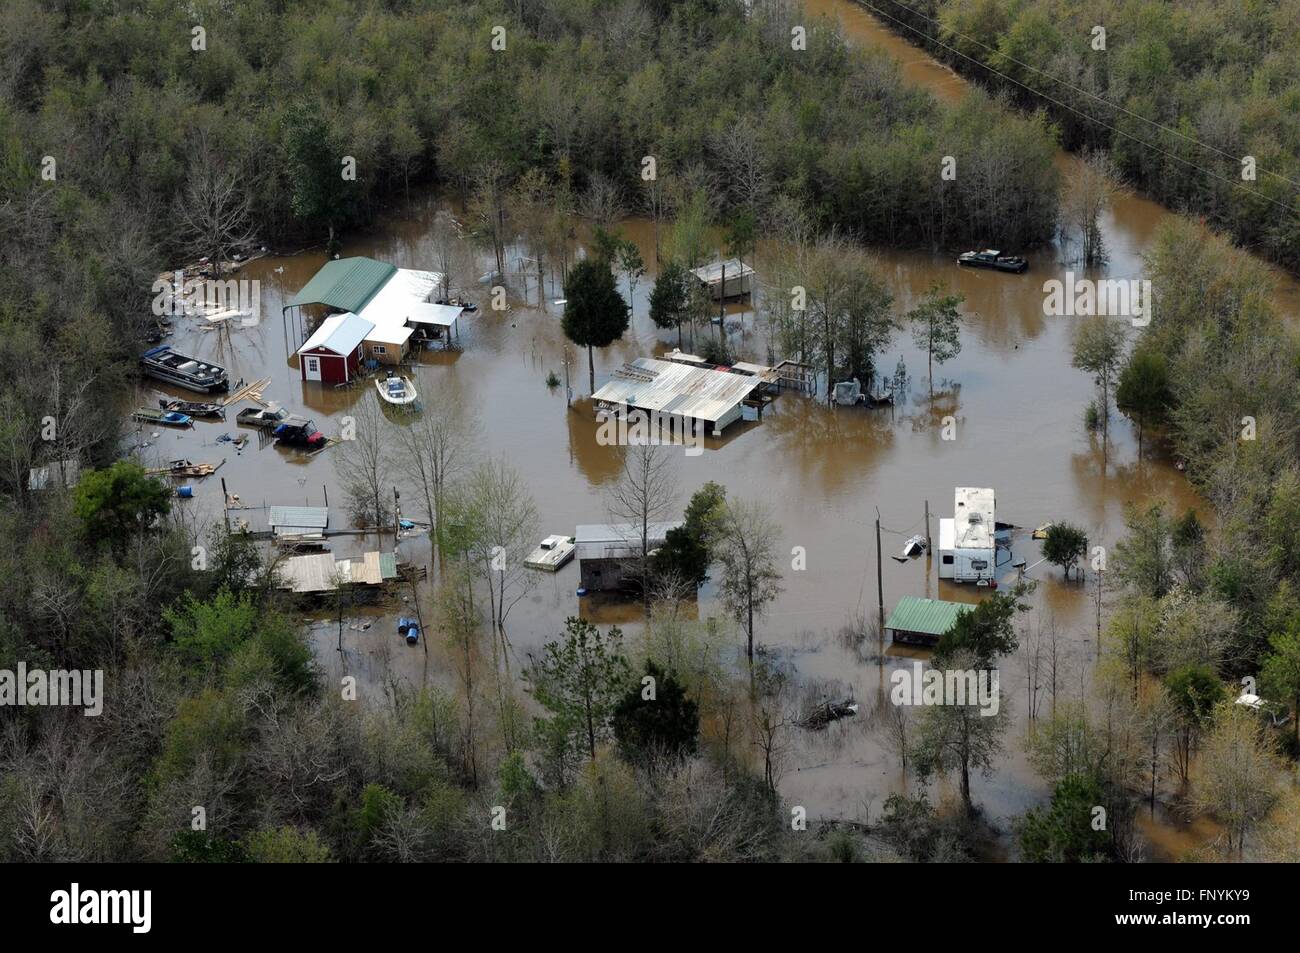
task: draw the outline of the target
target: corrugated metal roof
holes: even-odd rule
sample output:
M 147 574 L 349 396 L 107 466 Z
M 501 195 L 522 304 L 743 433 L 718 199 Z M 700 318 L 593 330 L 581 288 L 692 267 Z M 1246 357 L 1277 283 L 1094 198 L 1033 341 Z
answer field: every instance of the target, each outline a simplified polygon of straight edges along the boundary
M 299 354 L 318 348 L 326 348 L 336 354 L 347 355 L 354 351 L 375 327 L 372 323 L 350 312 L 326 318 L 299 350 Z
M 575 540 L 578 559 L 622 558 L 639 555 L 641 542 L 641 528 L 639 524 L 624 523 L 620 524 L 588 524 L 578 525 L 575 530 Z M 662 545 L 669 530 L 682 525 L 682 520 L 649 523 L 647 527 L 648 545 L 652 549 Z
M 411 306 L 406 319 L 410 322 L 449 327 L 460 317 L 464 309 L 460 307 L 448 305 L 441 305 L 425 302 L 420 302 Z
M 288 303 L 285 307 L 309 304 L 324 304 L 342 311 L 359 312 L 393 276 L 398 271 L 394 265 L 363 257 L 329 260 Z
M 282 526 L 305 527 L 317 529 L 324 529 L 328 524 L 328 509 L 324 507 L 294 506 L 272 506 L 269 513 L 268 522 L 271 527 Z
M 357 313 L 363 318 L 378 326 L 403 326 L 415 306 L 426 301 L 442 279 L 441 275 L 435 272 L 406 269 L 396 269 L 390 278 Z
M 715 262 L 692 270 L 691 274 L 701 281 L 709 284 L 716 283 L 722 280 L 724 269 L 728 281 L 752 275 L 755 270 L 748 265 L 743 264 L 738 258 L 732 258 L 725 261 Z
M 904 597 L 899 602 L 887 620 L 885 627 L 892 630 L 923 633 L 939 636 L 948 631 L 960 614 L 972 608 L 969 604 L 914 597 Z
M 755 376 L 699 367 L 651 358 L 637 358 L 615 373 L 615 379 L 607 383 L 593 395 L 593 400 L 713 422 L 718 421 L 747 397 L 762 381 Z

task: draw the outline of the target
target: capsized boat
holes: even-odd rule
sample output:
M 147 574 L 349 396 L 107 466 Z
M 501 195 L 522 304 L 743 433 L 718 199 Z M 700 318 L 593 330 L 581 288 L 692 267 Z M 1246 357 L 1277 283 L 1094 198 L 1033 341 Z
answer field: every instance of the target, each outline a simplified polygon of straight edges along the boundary
M 388 403 L 396 405 L 408 405 L 414 403 L 418 398 L 418 394 L 411 380 L 404 376 L 390 376 L 376 381 L 376 387 L 381 398 Z

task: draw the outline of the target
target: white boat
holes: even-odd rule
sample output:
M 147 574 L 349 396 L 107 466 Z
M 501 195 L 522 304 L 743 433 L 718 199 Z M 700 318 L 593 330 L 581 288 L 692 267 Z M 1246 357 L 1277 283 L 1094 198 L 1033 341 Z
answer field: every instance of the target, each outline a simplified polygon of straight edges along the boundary
M 408 405 L 414 403 L 418 398 L 418 394 L 414 385 L 410 379 L 404 376 L 390 376 L 376 381 L 376 386 L 380 396 L 386 402 L 396 405 Z

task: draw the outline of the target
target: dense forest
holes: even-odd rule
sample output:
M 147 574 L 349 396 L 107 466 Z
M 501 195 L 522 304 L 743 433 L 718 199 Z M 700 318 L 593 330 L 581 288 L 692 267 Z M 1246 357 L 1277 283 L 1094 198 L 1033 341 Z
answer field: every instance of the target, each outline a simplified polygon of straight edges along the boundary
M 1019 246 L 1052 239 L 1057 228 L 1056 124 L 1012 108 L 1013 90 L 943 105 L 907 87 L 884 54 L 854 51 L 824 22 L 795 49 L 796 6 L 716 0 L 516 3 L 98 2 L 15 0 L 0 26 L 0 516 L 0 667 L 105 669 L 103 716 L 50 708 L 0 712 L 0 859 L 229 861 L 642 860 L 966 860 L 987 856 L 992 833 L 972 805 L 968 774 L 995 770 L 1007 722 L 940 705 L 908 725 L 876 713 L 920 793 L 889 798 L 876 824 L 794 824 L 777 791 L 777 762 L 805 698 L 754 650 L 753 608 L 779 591 L 769 516 L 711 484 L 695 495 L 650 573 L 697 582 L 714 572 L 729 614 L 750 624 L 682 618 L 671 592 L 646 597 L 646 626 L 632 639 L 573 618 L 524 673 L 503 673 L 499 655 L 511 580 L 487 567 L 494 539 L 536 542 L 534 504 L 505 465 L 468 467 L 446 502 L 463 534 L 435 592 L 414 599 L 455 688 L 386 686 L 377 699 L 325 680 L 308 645 L 298 607 L 274 585 L 275 567 L 244 537 L 189 526 L 160 483 L 118 456 L 118 422 L 106 411 L 128 385 L 155 275 L 212 247 L 195 209 L 211 194 L 237 194 L 228 214 L 253 241 L 291 248 L 334 241 L 430 184 L 457 194 L 482 249 L 522 240 L 552 262 L 577 256 L 572 220 L 603 226 L 635 211 L 684 233 L 683 221 L 744 234 L 803 232 L 827 328 L 819 333 L 783 312 L 775 320 L 791 351 L 819 356 L 827 371 L 867 369 L 890 303 L 857 242 L 939 247 L 994 238 Z M 1297 342 L 1273 308 L 1268 270 L 1190 220 L 1164 230 L 1149 261 L 1158 318 L 1114 363 L 1119 408 L 1169 440 L 1216 511 L 1211 517 L 1136 509 L 1114 554 L 1097 706 L 1044 713 L 1030 753 L 1052 801 L 1016 820 L 1020 853 L 1036 861 L 1134 858 L 1133 820 L 1167 759 L 1187 778 L 1195 751 L 1232 751 L 1188 806 L 1223 818 L 1232 848 L 1294 861 L 1300 816 L 1294 792 L 1282 796 L 1282 823 L 1259 833 L 1284 763 L 1261 728 L 1231 705 L 1228 686 L 1247 674 L 1293 709 L 1300 694 L 1300 492 Z M 939 657 L 969 665 L 1045 648 L 1025 635 L 1018 592 L 990 597 L 941 643 Z M 1283 224 L 1234 192 L 1186 184 L 1168 200 L 1191 208 L 1218 195 L 1214 221 L 1286 261 Z M 1261 103 L 1243 126 L 1295 160 L 1273 84 L 1242 82 Z M 1111 146 L 1126 175 L 1141 180 L 1153 157 L 1054 116 L 1067 144 Z M 71 489 L 28 490 L 28 467 L 71 456 L 88 471 Z M 948 772 L 961 774 L 964 811 L 939 811 L 922 785 Z M 470 425 L 450 412 L 428 423 L 428 443 L 449 451 Z M 1003 21 L 1000 5 L 955 4 L 992 40 Z M 628 497 L 651 496 L 654 461 L 626 464 Z M 1231 43 L 1216 70 L 1228 101 L 1238 86 Z M 1097 802 L 1113 807 L 1113 827 L 1080 835 Z M 639 703 L 648 676 L 665 704 L 651 717 Z M 936 290 L 924 305 L 935 320 L 957 307 Z M 356 159 L 355 187 L 340 185 L 338 161 Z M 963 170 L 954 181 L 940 176 L 947 155 Z
M 39 348 L 61 356 L 58 374 L 70 384 L 53 411 L 66 444 L 102 463 L 112 455 L 113 424 L 99 420 L 92 433 L 76 433 L 77 407 L 103 404 L 115 391 L 144 324 L 154 275 L 210 252 L 212 195 L 234 196 L 216 210 L 261 242 L 299 248 L 364 224 L 419 183 L 439 182 L 475 203 L 476 221 L 498 243 L 538 206 L 548 211 L 534 231 L 539 254 L 567 258 L 575 212 L 601 223 L 623 210 L 666 216 L 688 205 L 703 224 L 758 226 L 789 210 L 871 241 L 941 245 L 996 236 L 1018 245 L 1052 237 L 1057 199 L 1051 133 L 1041 118 L 1024 119 L 982 98 L 950 110 L 906 86 L 886 56 L 851 50 L 824 20 L 807 31 L 806 49 L 792 50 L 795 8 L 776 2 L 745 19 L 741 4 L 710 0 L 675 3 L 297 3 L 43 2 L 16 0 L 0 23 L 0 365 L 9 382 L 0 411 L 16 458 L 1 478 L 6 493 L 24 492 L 14 477 L 34 448 L 44 387 L 26 356 Z M 963 171 L 955 182 L 939 178 L 943 156 L 956 156 Z M 338 169 L 343 156 L 356 160 L 356 179 L 344 183 Z M 655 181 L 642 179 L 647 154 L 656 159 Z M 492 48 L 495 26 L 504 29 L 504 51 Z
M 1202 217 L 1243 246 L 1294 271 L 1300 270 L 1300 4 L 1293 0 L 1119 0 L 1100 6 L 1060 0 L 861 0 L 906 40 L 923 44 L 958 71 L 1032 109 L 1046 108 L 1060 128 L 1063 146 L 1076 150 L 1105 150 L 1112 155 L 1123 177 L 1167 206 Z

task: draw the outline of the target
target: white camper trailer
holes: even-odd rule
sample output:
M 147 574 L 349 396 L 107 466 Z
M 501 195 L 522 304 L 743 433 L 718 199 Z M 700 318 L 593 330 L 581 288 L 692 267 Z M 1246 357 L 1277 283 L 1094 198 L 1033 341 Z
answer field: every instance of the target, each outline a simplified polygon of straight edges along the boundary
M 939 538 L 939 578 L 962 582 L 990 583 L 995 580 L 996 558 L 995 529 L 995 503 L 994 490 L 989 488 L 957 487 L 955 493 L 954 519 L 940 519 Z

